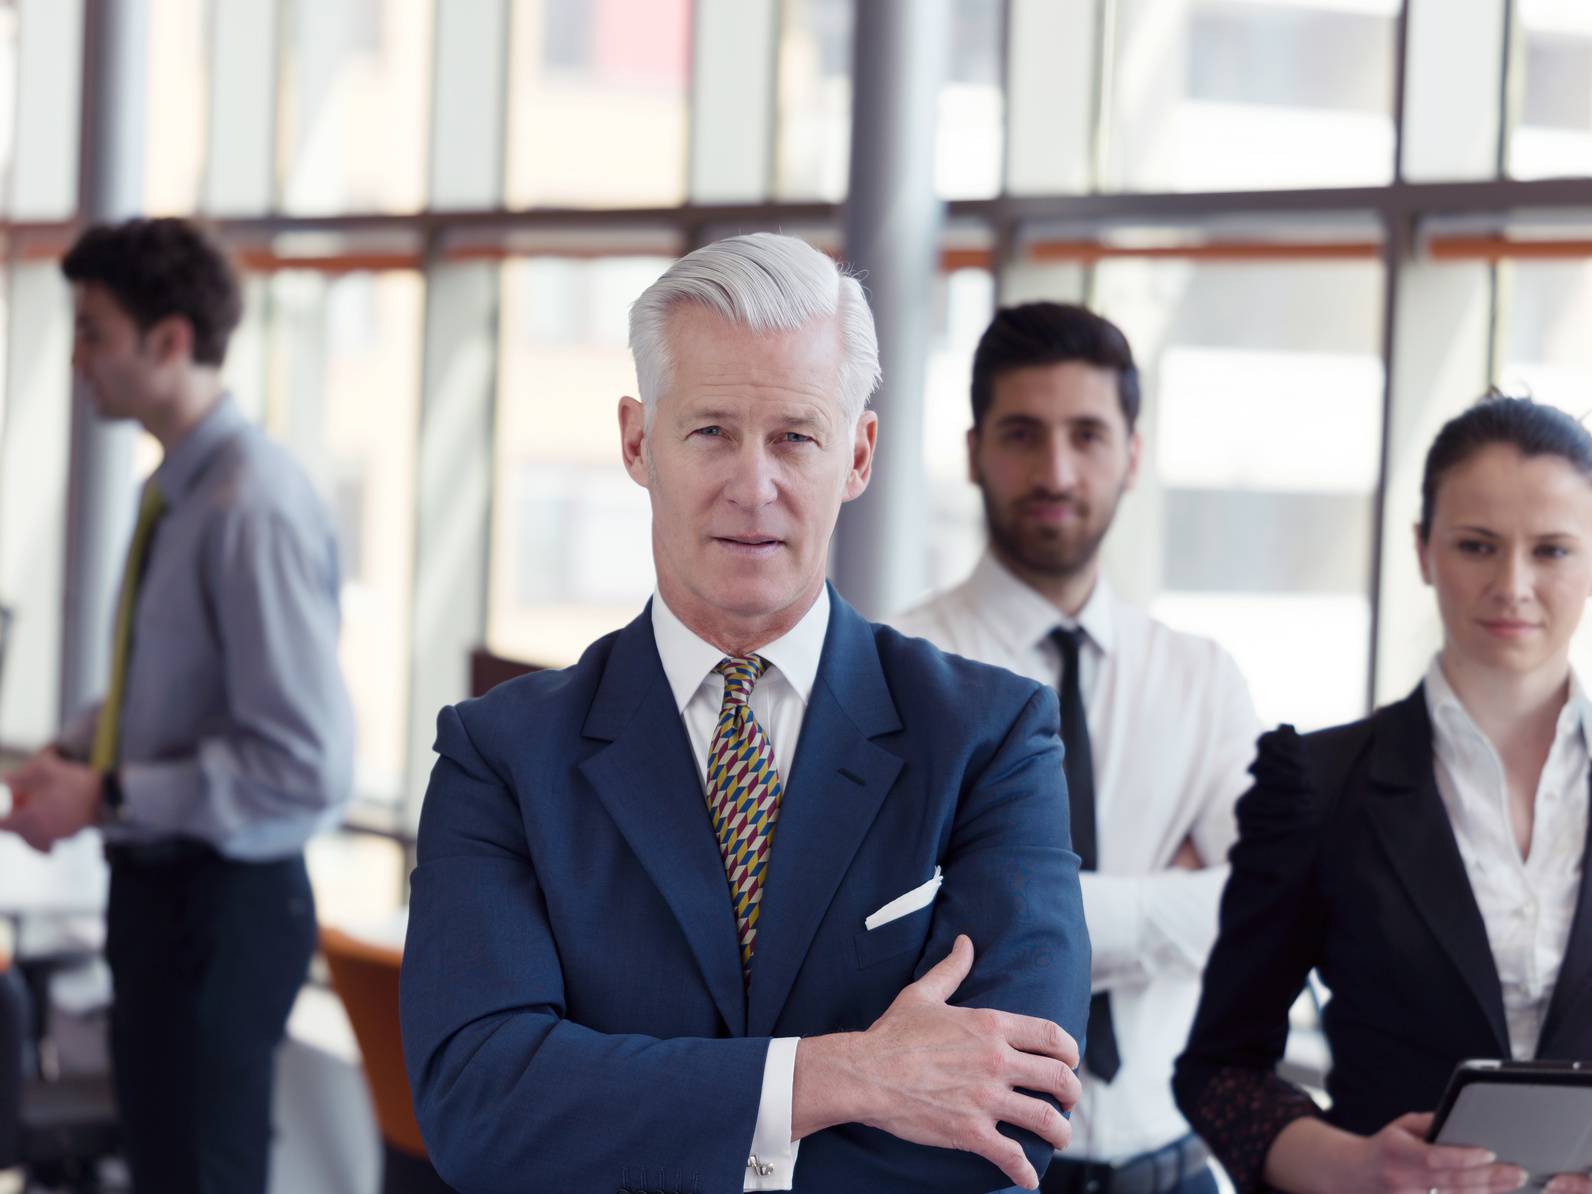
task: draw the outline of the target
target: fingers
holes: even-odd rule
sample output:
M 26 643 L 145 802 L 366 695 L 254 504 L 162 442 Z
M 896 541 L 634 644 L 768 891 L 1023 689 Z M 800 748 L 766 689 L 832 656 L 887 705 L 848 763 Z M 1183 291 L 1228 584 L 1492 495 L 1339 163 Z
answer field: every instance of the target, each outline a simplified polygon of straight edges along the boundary
M 982 1157 L 998 1167 L 1013 1184 L 1021 1188 L 1032 1190 L 1038 1188 L 1038 1175 L 1022 1148 L 1015 1140 L 1002 1134 L 992 1126 L 985 1128 L 975 1139 L 968 1142 L 964 1149 Z
M 1404 1114 L 1394 1121 L 1390 1126 L 1398 1128 L 1423 1141 L 1430 1131 L 1435 1115 L 1430 1112 Z
M 1075 1068 L 1080 1064 L 1080 1056 L 1076 1041 L 1067 1032 L 1051 1021 L 1012 1013 L 999 1013 L 1000 1029 L 1011 1046 L 1026 1053 L 1050 1057 Z
M 1009 1066 L 1010 1085 L 1039 1093 L 1051 1094 L 1068 1112 L 1075 1107 L 1082 1096 L 1082 1082 L 1070 1066 L 1054 1059 L 1013 1050 Z
M 1011 1091 L 1001 1099 L 996 1109 L 996 1118 L 1000 1121 L 1028 1131 L 1044 1139 L 1055 1149 L 1064 1150 L 1070 1145 L 1072 1137 L 1071 1122 L 1052 1106 L 1043 1100 Z
M 1414 1172 L 1409 1179 L 1409 1184 L 1416 1188 L 1440 1191 L 1444 1194 L 1473 1194 L 1473 1192 L 1488 1191 L 1498 1194 L 1519 1189 L 1526 1183 L 1525 1172 L 1515 1166 L 1493 1165 L 1465 1170 L 1453 1170 L 1441 1175 L 1425 1174 Z
M 1546 1188 L 1546 1194 L 1592 1194 L 1592 1177 L 1566 1174 L 1558 1176 L 1549 1182 Z
M 971 941 L 964 933 L 956 937 L 951 951 L 944 959 L 929 970 L 911 986 L 917 994 L 936 1002 L 944 1003 L 949 1000 L 970 972 L 973 962 L 974 953 Z

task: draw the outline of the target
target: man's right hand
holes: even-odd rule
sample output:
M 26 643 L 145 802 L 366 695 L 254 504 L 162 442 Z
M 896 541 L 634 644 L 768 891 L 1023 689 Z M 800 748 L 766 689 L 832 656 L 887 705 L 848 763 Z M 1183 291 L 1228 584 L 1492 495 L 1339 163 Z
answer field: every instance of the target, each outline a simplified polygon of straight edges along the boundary
M 955 1007 L 947 1003 L 973 968 L 972 941 L 960 935 L 947 957 L 900 993 L 886 1011 L 865 1033 L 805 1038 L 798 1045 L 793 1099 L 792 1134 L 797 1139 L 840 1123 L 861 1122 L 913 1143 L 971 1151 L 998 1166 L 1015 1185 L 1035 1190 L 1039 1177 L 1018 1142 L 996 1130 L 1001 1121 L 1036 1134 L 1060 1150 L 1071 1141 L 1071 1124 L 1052 1105 L 1020 1090 L 1049 1094 L 1070 1112 L 1081 1096 L 1081 1084 L 1074 1070 L 1081 1062 L 1076 1042 L 1056 1024 L 1046 1020 L 987 1009 Z

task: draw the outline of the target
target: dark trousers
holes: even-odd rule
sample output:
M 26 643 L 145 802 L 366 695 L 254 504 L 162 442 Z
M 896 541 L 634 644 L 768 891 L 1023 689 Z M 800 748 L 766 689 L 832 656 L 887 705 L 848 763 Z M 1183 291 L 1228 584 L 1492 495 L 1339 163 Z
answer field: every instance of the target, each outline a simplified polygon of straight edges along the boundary
M 1091 1178 L 1083 1173 L 1080 1167 L 1076 1169 L 1058 1159 L 1052 1162 L 1041 1184 L 1041 1194 L 1108 1194 L 1110 1188 L 1109 1179 Z M 1163 1194 L 1218 1194 L 1219 1187 L 1209 1167 L 1184 1177 L 1174 1185 L 1166 1188 Z
M 111 1020 L 111 1051 L 129 1164 L 136 1194 L 264 1194 L 267 1184 L 275 1053 L 316 943 L 314 904 L 302 856 L 260 864 L 230 861 L 195 843 L 183 843 L 173 857 L 133 848 L 107 850 L 112 862 L 106 949 L 116 991 Z

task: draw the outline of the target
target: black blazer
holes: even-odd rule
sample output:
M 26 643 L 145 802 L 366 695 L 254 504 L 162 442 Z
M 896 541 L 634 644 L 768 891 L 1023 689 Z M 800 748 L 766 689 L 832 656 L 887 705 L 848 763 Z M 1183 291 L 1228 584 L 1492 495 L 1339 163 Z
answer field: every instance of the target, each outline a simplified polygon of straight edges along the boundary
M 1457 1061 L 1511 1056 L 1502 993 L 1488 938 L 1435 780 L 1432 733 L 1423 688 L 1359 722 L 1301 737 L 1288 725 L 1260 739 L 1254 786 L 1237 804 L 1240 837 L 1231 854 L 1232 875 L 1223 897 L 1219 936 L 1206 970 L 1202 998 L 1186 1051 L 1177 1063 L 1173 1085 L 1183 1113 L 1223 1161 L 1241 1191 L 1260 1189 L 1264 1157 L 1281 1129 L 1303 1114 L 1318 1114 L 1308 1097 L 1273 1072 L 1287 1040 L 1288 1012 L 1313 967 L 1332 993 L 1322 1023 L 1332 1056 L 1329 1123 L 1370 1135 L 1404 1113 L 1434 1109 Z M 1569 943 L 1540 1037 L 1540 1059 L 1592 1059 L 1592 837 Z

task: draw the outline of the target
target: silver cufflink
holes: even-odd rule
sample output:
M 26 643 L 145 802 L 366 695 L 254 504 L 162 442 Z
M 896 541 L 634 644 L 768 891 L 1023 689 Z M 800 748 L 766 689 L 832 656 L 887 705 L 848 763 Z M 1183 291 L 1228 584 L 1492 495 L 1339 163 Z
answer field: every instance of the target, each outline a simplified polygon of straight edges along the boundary
M 755 1153 L 749 1157 L 747 1168 L 759 1177 L 766 1177 L 770 1176 L 775 1172 L 772 1164 L 760 1161 Z

